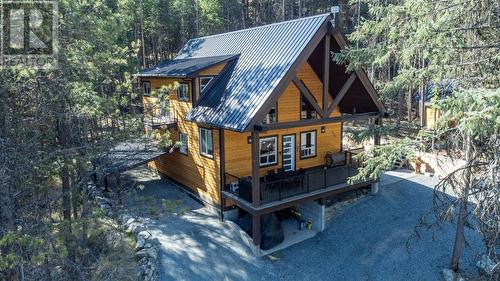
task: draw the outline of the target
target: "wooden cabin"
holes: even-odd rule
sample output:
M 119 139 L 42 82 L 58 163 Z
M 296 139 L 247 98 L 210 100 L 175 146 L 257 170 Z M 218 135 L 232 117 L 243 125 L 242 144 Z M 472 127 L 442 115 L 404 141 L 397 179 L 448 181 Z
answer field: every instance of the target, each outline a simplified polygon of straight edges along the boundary
M 357 166 L 350 151 L 342 151 L 343 122 L 361 119 L 380 121 L 385 110 L 376 91 L 362 69 L 347 74 L 345 67 L 332 61 L 331 54 L 347 46 L 345 39 L 333 26 L 331 13 L 248 29 L 192 39 L 181 49 L 175 59 L 161 63 L 139 74 L 144 96 L 143 100 L 146 110 L 157 99 L 152 93 L 163 85 L 177 83 L 178 87 L 170 92 L 167 112 L 149 111 L 153 115 L 150 128 L 162 132 L 169 130 L 173 139 L 182 143 L 181 147 L 155 161 L 151 166 L 205 202 L 220 208 L 222 219 L 230 210 L 252 215 L 252 236 L 256 245 L 261 245 L 261 216 L 286 208 L 309 202 L 324 212 L 324 198 L 340 192 L 372 184 L 371 180 L 348 185 L 347 178 L 357 173 Z

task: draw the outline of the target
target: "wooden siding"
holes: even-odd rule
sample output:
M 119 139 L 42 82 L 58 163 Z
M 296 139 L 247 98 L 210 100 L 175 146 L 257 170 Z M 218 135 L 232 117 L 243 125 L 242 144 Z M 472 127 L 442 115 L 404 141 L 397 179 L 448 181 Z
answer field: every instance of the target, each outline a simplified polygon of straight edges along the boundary
M 439 110 L 434 108 L 427 105 L 425 107 L 425 127 L 428 129 L 434 129 L 437 121 L 440 116 L 440 114 Z
M 178 119 L 178 128 L 170 130 L 173 141 L 178 141 L 180 132 L 188 134 L 188 155 L 181 154 L 178 150 L 155 161 L 150 166 L 188 188 L 203 199 L 217 205 L 220 201 L 220 155 L 218 130 L 212 130 L 213 136 L 214 158 L 210 159 L 199 154 L 199 126 L 192 122 L 187 121 L 183 118 L 192 107 L 192 101 L 185 102 L 177 100 L 177 93 L 173 92 L 170 98 L 170 109 Z M 282 135 L 295 134 L 296 148 L 296 169 L 318 166 L 324 164 L 324 156 L 329 151 L 336 152 L 341 150 L 341 144 L 342 132 L 340 123 L 324 125 L 326 133 L 321 133 L 321 126 L 309 126 L 263 132 L 259 137 L 277 136 L 278 142 L 278 164 L 260 169 L 261 175 L 265 174 L 268 170 L 282 168 Z M 248 142 L 249 133 L 240 133 L 224 130 L 226 172 L 239 177 L 251 175 L 251 146 Z M 278 122 L 300 121 L 300 92 L 292 81 L 278 101 Z M 297 76 L 308 88 L 322 107 L 323 84 L 307 62 L 297 71 Z M 300 159 L 300 133 L 313 130 L 317 131 L 316 157 Z M 162 85 L 166 85 L 182 81 L 171 79 L 143 79 L 150 82 L 153 91 Z M 202 71 L 201 75 L 216 75 L 224 68 L 224 63 Z M 144 105 L 154 102 L 155 97 L 143 97 Z M 199 92 L 199 78 L 194 79 L 195 93 Z M 189 86 L 190 98 L 193 85 L 193 80 L 185 79 Z M 338 107 L 330 116 L 336 116 L 340 115 Z M 227 204 L 231 205 L 230 199 Z
M 325 164 L 325 156 L 328 151 L 337 152 L 341 150 L 341 144 L 342 132 L 340 123 L 325 124 L 325 133 L 321 133 L 321 126 L 309 126 L 287 129 L 266 131 L 261 133 L 259 137 L 274 136 L 278 136 L 278 162 L 276 165 L 260 168 L 260 174 L 263 175 L 269 170 L 274 170 L 282 167 L 282 136 L 285 135 L 295 134 L 296 149 L 295 153 L 296 169 L 313 167 Z M 237 177 L 250 176 L 252 159 L 251 152 L 251 144 L 248 143 L 249 133 L 239 133 L 225 130 L 225 147 L 226 172 Z M 278 123 L 296 121 L 300 120 L 300 90 L 291 82 L 278 101 Z M 298 72 L 297 76 L 299 77 L 313 94 L 321 107 L 323 89 L 323 85 L 307 62 Z M 317 134 L 316 157 L 300 159 L 300 132 L 316 130 Z M 337 107 L 331 115 L 332 117 L 341 115 Z
M 218 64 L 209 68 L 203 70 L 199 72 L 200 77 L 201 76 L 205 76 L 218 75 L 222 70 L 225 67 L 226 63 L 227 62 L 223 62 L 223 63 Z
M 219 136 L 217 129 L 212 130 L 214 155 L 213 159 L 208 158 L 200 155 L 199 144 L 199 128 L 197 124 L 184 119 L 185 114 L 192 108 L 192 101 L 181 101 L 177 99 L 177 93 L 175 90 L 170 96 L 170 110 L 177 118 L 177 129 L 171 129 L 170 131 L 173 141 L 179 141 L 179 133 L 185 133 L 188 137 L 188 155 L 182 154 L 177 150 L 151 163 L 150 167 L 169 177 L 188 188 L 194 193 L 198 195 L 204 200 L 214 204 L 218 204 L 220 199 L 220 163 Z M 144 81 L 150 81 L 153 90 L 162 86 L 171 84 L 175 82 L 181 82 L 181 80 L 168 79 L 144 79 Z M 145 105 L 153 103 L 157 99 L 154 97 L 144 97 L 143 101 Z M 188 83 L 190 96 L 192 92 L 192 80 L 187 79 L 182 81 Z M 199 85 L 195 83 L 197 90 Z
M 224 62 L 203 70 L 199 72 L 199 76 L 215 76 L 219 74 L 228 62 Z M 195 89 L 195 101 L 199 99 L 200 95 L 200 80 L 197 76 L 195 79 L 194 77 Z

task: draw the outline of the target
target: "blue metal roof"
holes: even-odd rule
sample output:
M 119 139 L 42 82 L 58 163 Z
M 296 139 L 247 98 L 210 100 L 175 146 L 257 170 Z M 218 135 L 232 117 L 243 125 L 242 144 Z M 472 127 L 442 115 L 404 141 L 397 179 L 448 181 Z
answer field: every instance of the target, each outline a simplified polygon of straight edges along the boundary
M 205 91 L 196 106 L 185 116 L 189 120 L 237 131 L 244 131 L 250 123 L 257 112 L 265 103 L 273 91 L 303 51 L 308 43 L 318 31 L 324 22 L 329 18 L 329 13 L 315 16 L 227 33 L 193 39 L 187 42 L 183 49 L 178 53 L 176 59 L 188 59 L 227 55 L 240 55 L 214 82 L 214 85 Z
M 197 58 L 177 58 L 173 60 L 164 61 L 157 65 L 151 68 L 141 71 L 138 76 L 143 77 L 187 77 L 192 74 L 235 57 L 234 55 L 221 55 L 215 56 Z

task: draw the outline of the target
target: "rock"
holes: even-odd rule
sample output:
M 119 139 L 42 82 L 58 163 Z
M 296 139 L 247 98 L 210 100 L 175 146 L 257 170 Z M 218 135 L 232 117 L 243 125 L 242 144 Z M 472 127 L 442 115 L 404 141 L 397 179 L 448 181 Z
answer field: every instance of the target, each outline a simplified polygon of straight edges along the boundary
M 145 241 L 142 237 L 138 237 L 135 247 L 135 250 L 139 250 L 143 248 L 144 248 L 145 242 Z
M 100 196 L 96 196 L 95 199 L 98 201 L 104 202 L 109 204 L 111 203 L 110 199 L 109 199 L 105 197 Z
M 500 262 L 498 263 L 496 263 L 487 256 L 489 255 L 484 255 L 486 254 L 482 255 L 478 262 L 476 264 L 477 267 L 484 273 L 488 275 L 492 275 L 496 268 L 500 268 Z
M 143 246 L 146 248 L 150 248 L 153 246 L 149 243 L 147 243 Z
M 133 233 L 137 235 L 137 234 L 145 229 L 144 225 L 140 224 L 142 223 L 136 222 L 135 221 L 128 225 L 128 226 L 126 230 L 127 233 Z
M 443 276 L 445 280 L 446 281 L 465 281 L 465 279 L 458 273 L 456 273 L 450 269 L 444 269 L 443 272 Z
M 132 219 L 132 216 L 131 215 L 127 213 L 122 213 L 124 214 L 121 214 L 119 218 L 121 223 L 124 225 L 131 217 Z
M 147 231 L 140 231 L 137 235 L 138 238 L 143 238 L 141 239 L 148 240 L 152 235 Z
M 147 241 L 149 242 L 153 245 L 155 246 L 159 246 L 161 244 L 157 238 L 152 238 Z
M 146 250 L 148 256 L 155 260 L 159 257 L 158 256 L 157 252 L 155 248 L 150 248 Z
M 147 258 L 148 256 L 148 250 L 146 249 L 142 249 L 138 251 L 137 250 L 136 254 L 135 254 L 138 259 L 142 260 L 142 258 Z
M 129 225 L 135 222 L 135 219 L 133 218 L 129 218 L 125 223 L 124 225 L 128 226 Z
M 146 229 L 144 225 L 139 223 L 137 224 L 136 224 L 134 228 L 133 227 L 132 231 L 137 237 L 137 234 Z

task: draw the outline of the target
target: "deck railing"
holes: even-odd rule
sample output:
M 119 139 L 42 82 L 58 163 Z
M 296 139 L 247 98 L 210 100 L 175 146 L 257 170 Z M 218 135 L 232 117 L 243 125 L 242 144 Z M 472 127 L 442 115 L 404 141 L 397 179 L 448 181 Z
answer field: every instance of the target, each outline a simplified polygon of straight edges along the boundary
M 260 178 L 260 196 L 261 204 L 284 200 L 291 197 L 316 191 L 338 185 L 347 183 L 348 178 L 354 176 L 358 173 L 359 163 L 352 158 L 355 153 L 348 151 L 343 164 L 332 167 L 323 166 L 289 172 L 268 175 Z M 252 201 L 252 186 L 251 177 L 239 177 L 226 173 L 225 176 L 225 185 L 224 190 L 233 194 L 251 203 Z
M 294 174 L 283 178 L 272 180 L 267 182 L 265 178 L 261 178 L 261 203 L 267 203 L 276 201 L 280 201 L 287 198 L 328 188 L 329 187 L 341 184 L 346 183 L 348 178 L 357 174 L 357 167 L 351 164 L 347 164 L 342 166 L 328 168 L 324 167 L 302 171 L 298 171 Z
M 154 105 L 149 105 L 144 108 L 144 117 L 143 122 L 145 127 L 155 129 L 163 127 L 168 127 L 177 124 L 177 118 L 174 111 L 170 109 L 162 109 L 161 107 Z

